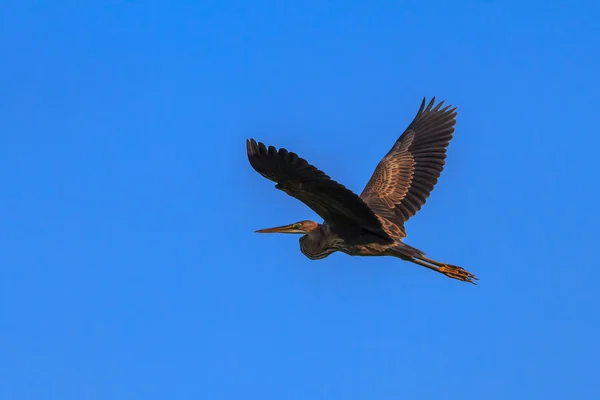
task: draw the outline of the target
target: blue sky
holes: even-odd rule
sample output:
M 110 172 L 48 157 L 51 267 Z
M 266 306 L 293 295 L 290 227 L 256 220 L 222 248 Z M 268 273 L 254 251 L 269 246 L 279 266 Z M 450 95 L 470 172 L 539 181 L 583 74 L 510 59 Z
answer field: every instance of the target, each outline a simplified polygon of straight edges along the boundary
M 467 1 L 463 2 L 275 1 L 4 1 L 0 5 L 0 176 L 4 193 L 0 198 L 0 396 L 4 399 L 333 399 L 597 399 L 600 322 L 598 307 L 598 146 L 597 108 L 600 64 L 600 5 L 591 1 Z M 458 121 L 444 172 L 428 203 L 407 225 L 407 242 L 441 261 L 462 265 L 481 279 L 477 288 L 396 259 L 349 257 L 339 253 L 314 263 L 300 254 L 296 235 L 256 235 L 253 230 L 318 217 L 251 169 L 244 153 L 247 136 L 296 152 L 354 191 L 361 192 L 377 163 L 413 118 L 423 97 L 435 96 L 459 107 Z

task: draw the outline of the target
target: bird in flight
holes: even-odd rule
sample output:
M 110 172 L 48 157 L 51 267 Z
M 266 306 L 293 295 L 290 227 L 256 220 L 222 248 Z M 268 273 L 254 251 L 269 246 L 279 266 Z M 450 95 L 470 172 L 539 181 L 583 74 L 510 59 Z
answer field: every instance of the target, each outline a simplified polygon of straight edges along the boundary
M 424 98 L 414 119 L 378 165 L 360 196 L 357 195 L 293 152 L 265 145 L 252 139 L 246 141 L 247 155 L 252 168 L 269 180 L 276 182 L 275 188 L 281 190 L 304 203 L 323 219 L 323 223 L 305 220 L 288 225 L 255 231 L 259 233 L 283 233 L 304 234 L 299 240 L 301 252 L 311 260 L 322 259 L 337 251 L 353 256 L 392 256 L 417 264 L 458 280 L 473 283 L 477 278 L 471 273 L 460 267 L 436 261 L 426 257 L 424 252 L 402 242 L 406 235 L 404 223 L 421 209 L 436 184 L 445 164 L 446 149 L 453 136 L 457 113 L 455 107 L 447 106 L 442 108 L 444 101 L 435 105 L 435 96 L 427 105 Z

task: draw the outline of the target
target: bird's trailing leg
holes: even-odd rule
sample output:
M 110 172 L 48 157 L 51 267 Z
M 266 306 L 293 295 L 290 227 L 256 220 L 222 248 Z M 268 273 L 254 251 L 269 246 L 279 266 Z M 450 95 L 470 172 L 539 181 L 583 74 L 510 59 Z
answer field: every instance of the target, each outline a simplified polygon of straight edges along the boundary
M 473 281 L 478 279 L 471 273 L 460 267 L 452 265 L 441 263 L 436 261 L 420 255 L 409 260 L 417 264 L 428 268 L 441 273 L 451 278 L 475 284 L 477 284 Z

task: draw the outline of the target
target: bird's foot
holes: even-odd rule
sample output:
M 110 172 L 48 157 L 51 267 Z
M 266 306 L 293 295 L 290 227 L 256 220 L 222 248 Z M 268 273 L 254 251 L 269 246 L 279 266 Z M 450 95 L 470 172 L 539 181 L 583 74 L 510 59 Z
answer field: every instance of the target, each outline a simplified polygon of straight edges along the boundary
M 442 264 L 439 268 L 440 272 L 451 278 L 475 284 L 474 280 L 478 280 L 473 274 L 460 267 L 446 264 Z

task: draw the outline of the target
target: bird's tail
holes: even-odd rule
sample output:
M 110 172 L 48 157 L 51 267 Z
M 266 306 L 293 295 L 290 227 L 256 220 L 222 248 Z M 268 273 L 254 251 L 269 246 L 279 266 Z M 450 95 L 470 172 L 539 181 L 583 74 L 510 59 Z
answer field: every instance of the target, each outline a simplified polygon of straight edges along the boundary
M 409 261 L 443 274 L 451 278 L 475 284 L 474 281 L 478 279 L 471 273 L 460 267 L 439 262 L 426 257 L 424 252 L 399 241 L 395 246 L 388 248 L 389 255 L 400 258 L 404 260 Z

